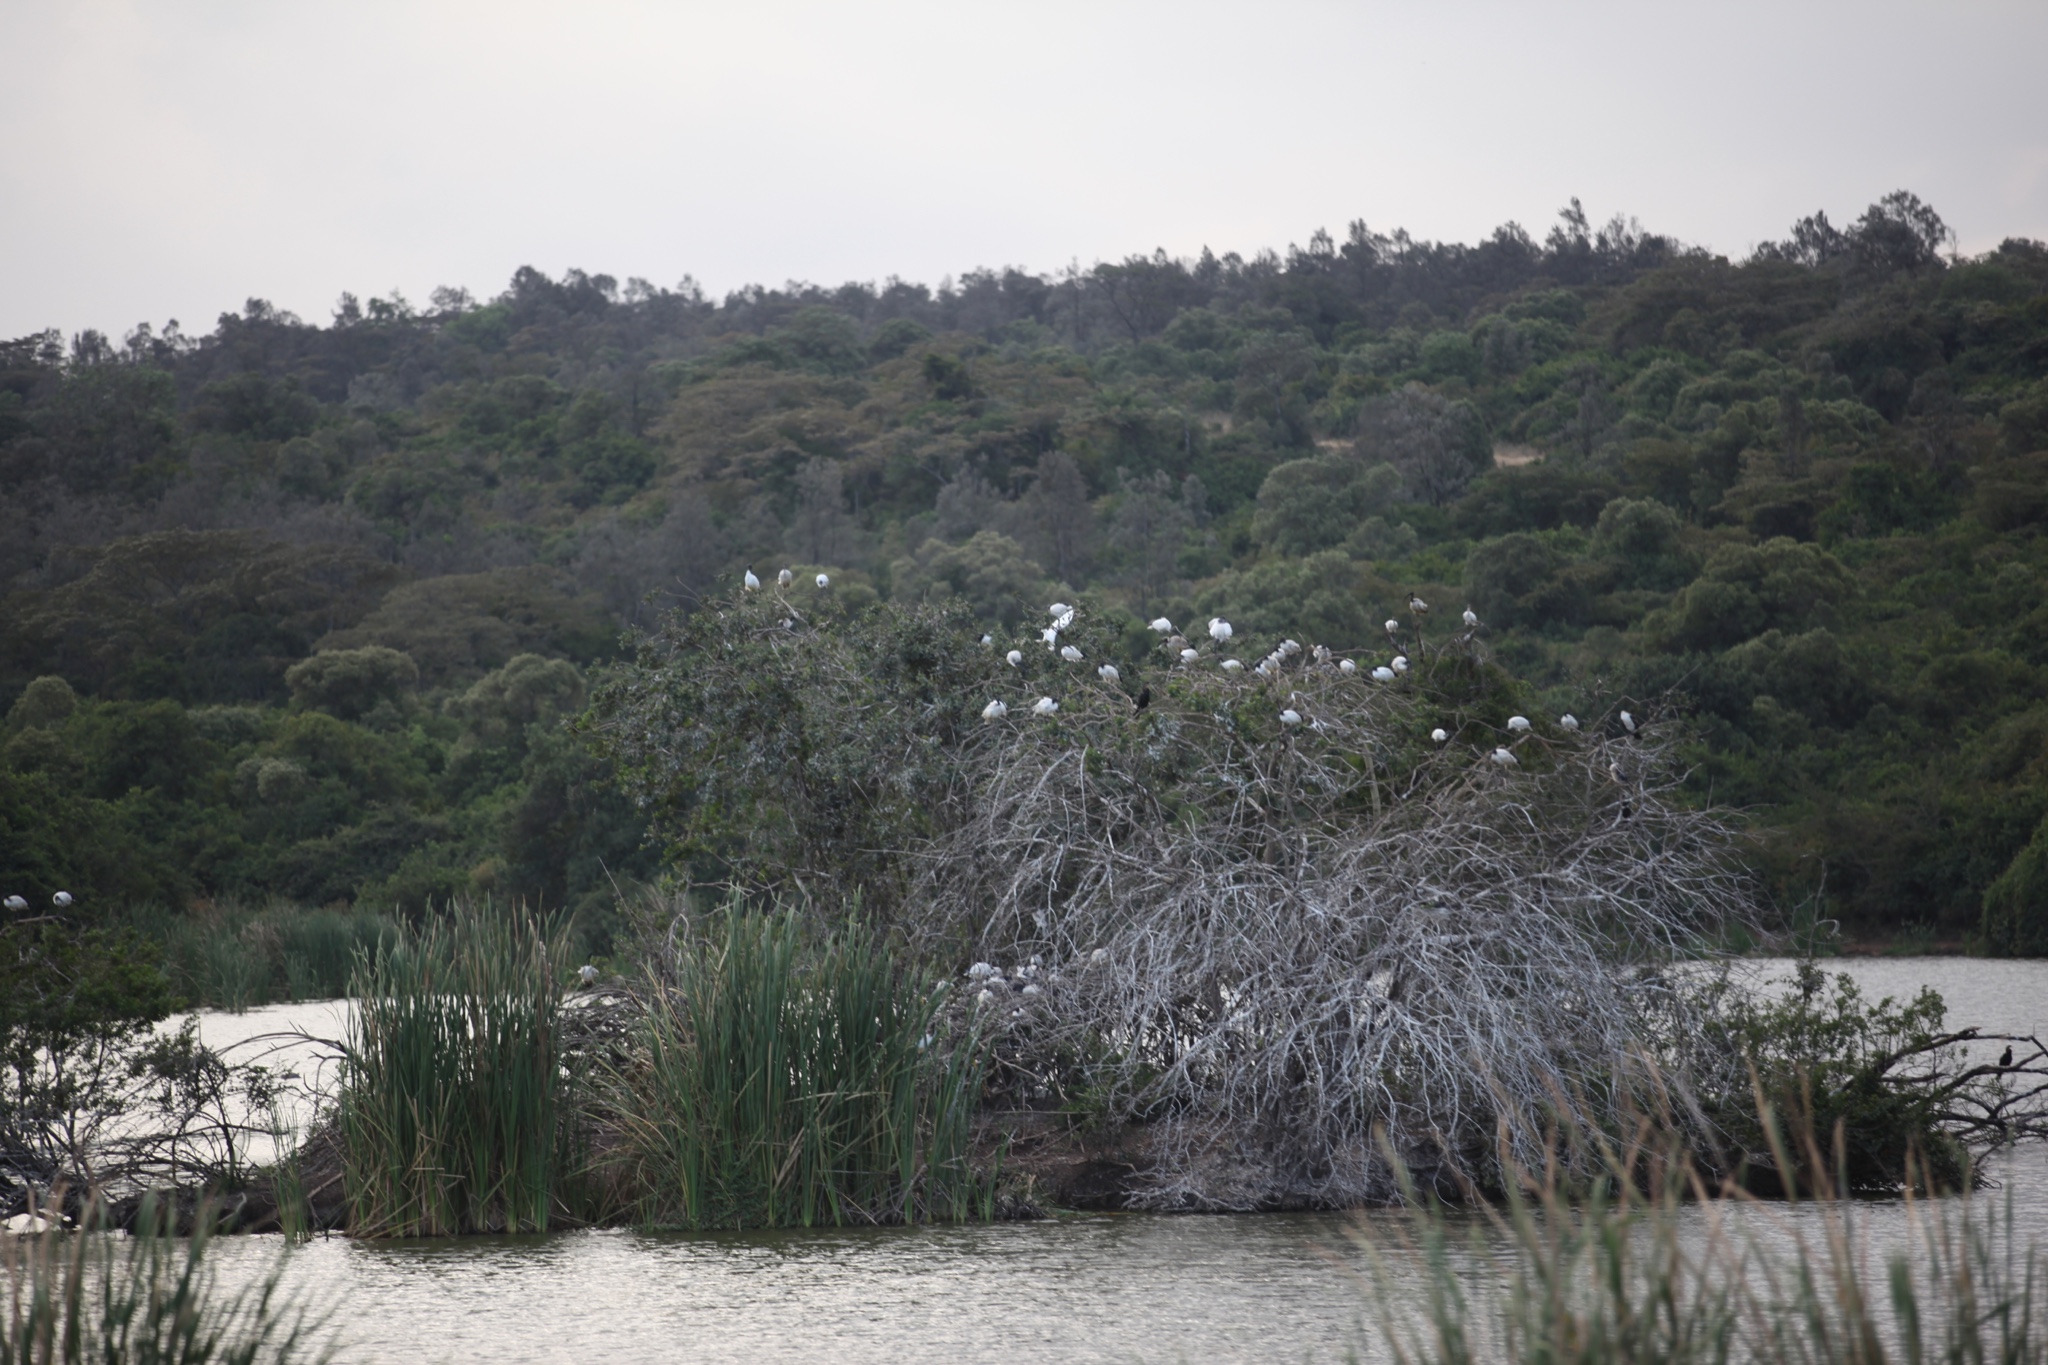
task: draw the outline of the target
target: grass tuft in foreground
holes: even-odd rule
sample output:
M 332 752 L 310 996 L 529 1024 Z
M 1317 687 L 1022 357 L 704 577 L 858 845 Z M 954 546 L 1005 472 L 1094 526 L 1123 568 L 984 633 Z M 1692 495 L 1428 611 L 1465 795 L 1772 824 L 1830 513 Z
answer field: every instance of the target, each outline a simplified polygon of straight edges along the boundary
M 945 986 L 927 988 L 908 977 L 885 946 L 856 926 L 822 939 L 807 938 L 796 915 L 748 913 L 734 905 L 714 939 L 685 950 L 649 1000 L 641 1056 L 617 1081 L 627 1188 L 638 1189 L 642 1221 L 699 1228 L 907 1222 L 992 1216 L 993 1185 L 970 1168 L 971 1120 L 984 1078 L 980 1041 L 934 1037 Z
M 1425 1198 L 1415 1202 L 1399 1235 L 1374 1239 L 1382 1321 L 1392 1356 L 1401 1365 L 1463 1365 L 1482 1360 L 1524 1365 L 1723 1365 L 1731 1361 L 1794 1365 L 1981 1365 L 2040 1365 L 2048 1360 L 2047 1270 L 2038 1245 L 2019 1245 L 2012 1211 L 1979 1197 L 1908 1201 L 1909 1243 L 1874 1266 L 1853 1202 L 1840 1196 L 1840 1183 L 1823 1179 L 1815 1200 L 1766 1203 L 1703 1183 L 1692 1165 L 1641 1140 L 1626 1149 L 1600 1148 L 1607 1178 L 1587 1183 L 1562 1177 L 1571 1161 L 1522 1175 L 1503 1203 L 1455 1213 Z M 1840 1141 L 1832 1164 L 1809 1139 L 1804 1167 L 1823 1172 L 1842 1163 Z M 1423 1293 L 1396 1271 L 1421 1265 Z M 1470 1256 L 1457 1251 L 1461 1226 L 1473 1234 Z
M 207 1260 L 215 1218 L 202 1210 L 194 1236 L 178 1240 L 167 1235 L 168 1213 L 151 1200 L 143 1206 L 135 1233 L 52 1231 L 0 1240 L 0 1365 L 273 1365 L 330 1359 L 333 1353 L 321 1317 L 302 1306 L 287 1306 L 280 1298 L 283 1256 L 260 1279 L 233 1291 L 223 1290 Z

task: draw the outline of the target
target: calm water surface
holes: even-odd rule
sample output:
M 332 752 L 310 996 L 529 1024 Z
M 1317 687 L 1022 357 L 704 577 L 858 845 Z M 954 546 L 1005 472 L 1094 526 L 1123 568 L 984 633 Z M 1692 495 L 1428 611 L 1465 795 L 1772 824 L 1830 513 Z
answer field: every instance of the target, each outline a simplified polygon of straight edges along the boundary
M 843 1365 L 897 1365 L 978 1357 L 1014 1361 L 1330 1361 L 1383 1356 L 1360 1235 L 1386 1218 L 1387 1215 L 1103 1216 L 985 1227 L 677 1236 L 618 1231 L 395 1244 L 318 1240 L 290 1258 L 290 1284 L 336 1306 L 347 1362 L 814 1361 Z M 1931 983 L 1947 998 L 1951 1021 L 2003 1032 L 2048 1032 L 2048 963 L 1919 958 L 1840 962 L 1874 995 L 1908 995 Z M 2036 1146 L 1999 1160 L 1996 1170 L 2027 1237 L 2048 1243 L 2048 1151 Z M 207 1037 L 223 1041 L 302 1021 L 312 1033 L 338 1033 L 339 1008 L 328 1004 L 207 1018 Z M 223 1272 L 232 1279 L 261 1273 L 278 1253 L 277 1238 L 242 1238 L 220 1245 Z M 1857 1210 L 1875 1248 L 1898 1243 L 1907 1228 L 1904 1206 L 1883 1202 Z

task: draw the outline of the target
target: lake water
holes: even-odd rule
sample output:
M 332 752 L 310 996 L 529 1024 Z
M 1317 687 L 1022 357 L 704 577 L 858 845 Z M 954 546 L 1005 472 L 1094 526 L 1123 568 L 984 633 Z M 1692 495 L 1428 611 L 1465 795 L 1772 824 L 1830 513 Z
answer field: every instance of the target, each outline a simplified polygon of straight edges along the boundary
M 615 1231 L 394 1244 L 318 1239 L 290 1257 L 289 1284 L 336 1306 L 345 1362 L 793 1361 L 897 1365 L 987 1357 L 1012 1362 L 1332 1361 L 1383 1356 L 1360 1231 L 1388 1214 L 1192 1216 L 1124 1214 L 987 1226 L 792 1233 L 662 1235 Z M 1909 995 L 1930 983 L 1948 1000 L 1951 1023 L 2001 1032 L 2048 1033 L 2048 963 L 1915 958 L 1834 962 L 1875 994 Z M 2022 1237 L 2048 1243 L 2048 1150 L 2036 1145 L 1999 1159 L 1993 1173 L 2010 1192 Z M 219 1042 L 297 1023 L 330 1036 L 339 1032 L 339 1005 L 312 1005 L 206 1018 L 205 1035 Z M 279 1239 L 252 1237 L 218 1243 L 223 1272 L 233 1280 L 260 1273 L 278 1253 Z M 1874 1246 L 1895 1245 L 1907 1230 L 1904 1205 L 1878 1202 L 1857 1210 Z

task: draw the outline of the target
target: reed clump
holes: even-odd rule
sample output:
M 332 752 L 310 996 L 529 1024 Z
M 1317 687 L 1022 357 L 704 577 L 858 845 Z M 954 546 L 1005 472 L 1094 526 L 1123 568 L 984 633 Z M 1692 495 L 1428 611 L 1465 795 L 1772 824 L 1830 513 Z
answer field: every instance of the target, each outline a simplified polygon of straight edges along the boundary
M 918 982 L 875 935 L 853 924 L 829 934 L 810 933 L 797 914 L 746 911 L 734 903 L 706 937 L 679 947 L 654 975 L 637 1049 L 614 1081 L 622 1174 L 643 1222 L 701 1228 L 897 1223 L 992 1216 L 993 1185 L 970 1161 L 973 1116 L 983 1084 L 983 1053 L 976 1035 L 946 1036 L 938 1021 L 947 987 Z
M 559 1030 L 566 939 L 531 914 L 461 906 L 360 956 L 350 990 L 359 1000 L 346 1041 L 346 1076 L 338 1107 L 351 1230 L 361 1236 L 415 1236 L 547 1229 L 566 1159 L 564 1086 Z
M 116 1365 L 282 1365 L 331 1359 L 333 1350 L 323 1315 L 303 1302 L 288 1304 L 279 1290 L 286 1262 L 282 1254 L 264 1275 L 235 1289 L 224 1289 L 207 1257 L 218 1218 L 203 1209 L 190 1238 L 169 1237 L 175 1214 L 152 1200 L 145 1200 L 132 1236 L 105 1231 L 103 1207 L 89 1204 L 82 1231 L 64 1231 L 55 1202 L 47 1213 L 48 1232 L 0 1238 L 0 1365 Z

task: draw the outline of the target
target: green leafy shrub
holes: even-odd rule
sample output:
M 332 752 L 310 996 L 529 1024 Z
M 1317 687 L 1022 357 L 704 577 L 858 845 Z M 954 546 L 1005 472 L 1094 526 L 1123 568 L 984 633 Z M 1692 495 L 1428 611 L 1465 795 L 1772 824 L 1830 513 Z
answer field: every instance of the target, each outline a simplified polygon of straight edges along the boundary
M 1945 1029 L 1945 1007 L 1938 993 L 1926 988 L 1911 1002 L 1868 1001 L 1848 975 L 1829 976 L 1810 960 L 1799 963 L 1788 992 L 1731 990 L 1708 1015 L 1709 1052 L 1726 1060 L 1718 1080 L 1707 1078 L 1702 1098 L 1732 1144 L 1733 1169 L 1747 1167 L 1764 1188 L 1812 1192 L 1833 1183 L 1846 1192 L 1893 1191 L 1910 1184 L 1943 1191 L 1966 1188 L 1972 1180 L 1971 1147 L 2011 1139 L 2009 1098 L 1993 1076 L 1971 1068 L 1963 1054 L 1975 1031 Z M 1820 1142 L 1786 1141 L 1786 1133 L 1815 1135 Z

